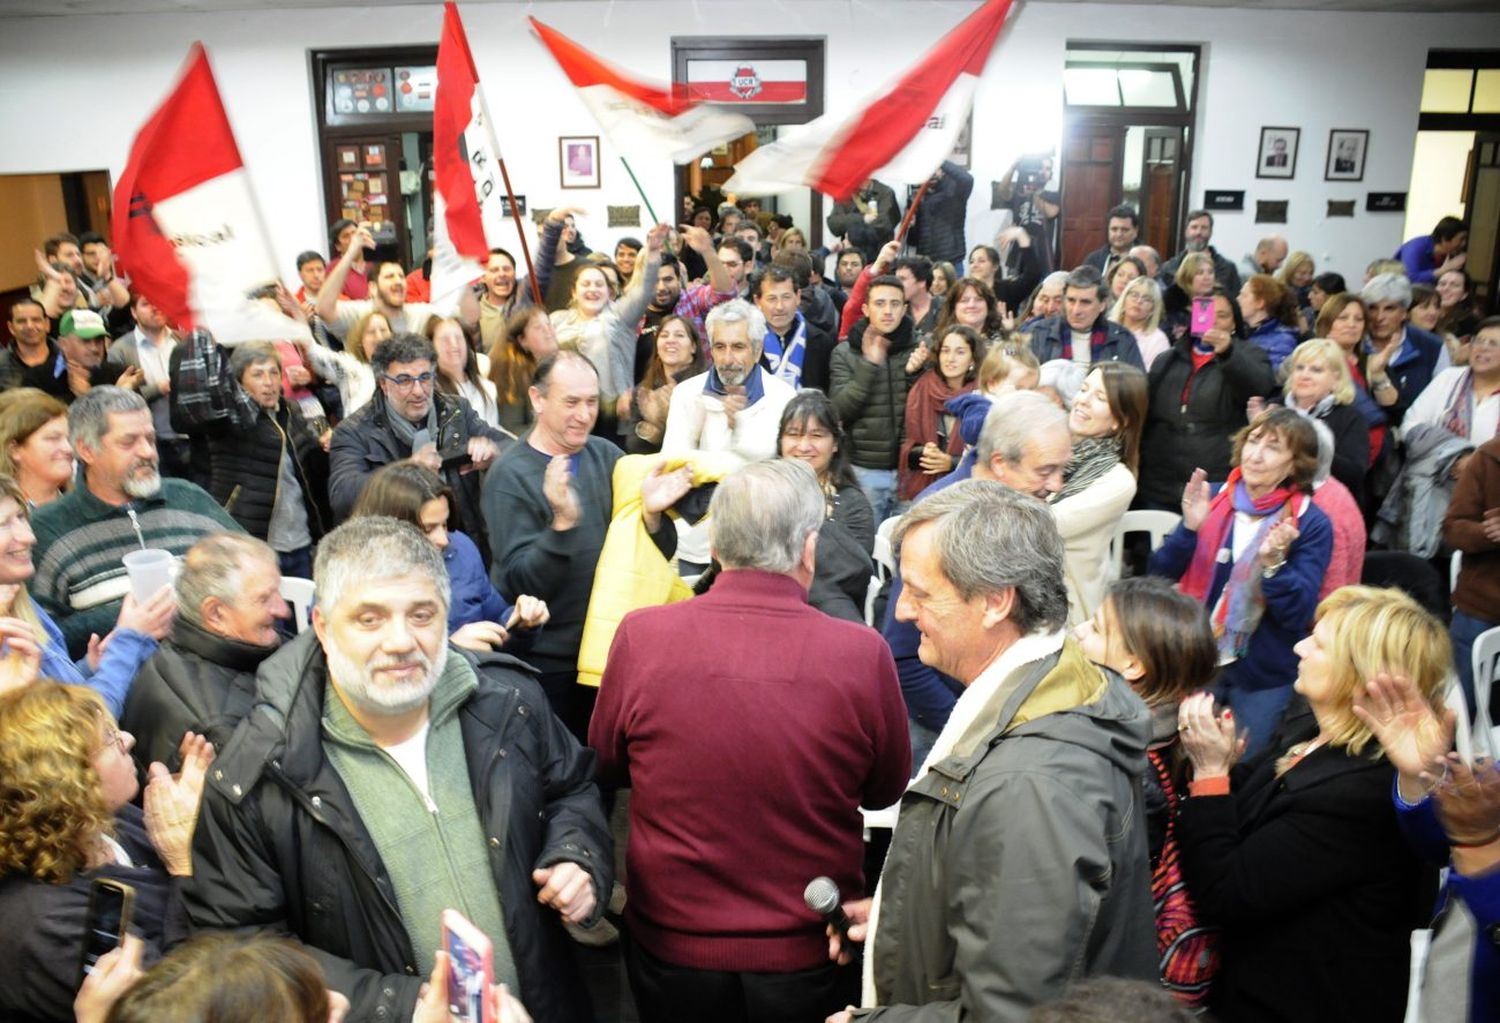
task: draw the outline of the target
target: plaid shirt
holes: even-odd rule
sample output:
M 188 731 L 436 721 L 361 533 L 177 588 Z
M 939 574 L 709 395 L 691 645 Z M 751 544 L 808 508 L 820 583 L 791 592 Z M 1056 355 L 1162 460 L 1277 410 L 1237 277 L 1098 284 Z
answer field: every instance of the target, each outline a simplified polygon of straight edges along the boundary
M 192 428 L 226 421 L 240 429 L 250 429 L 255 423 L 262 409 L 251 396 L 229 375 L 223 350 L 206 330 L 199 329 L 191 332 L 184 340 L 185 351 L 179 365 L 175 388 L 176 405 L 180 416 Z
M 737 297 L 737 291 L 715 292 L 711 284 L 691 284 L 684 288 L 673 310 L 674 314 L 688 320 L 693 324 L 705 352 L 709 349 L 704 327 L 704 317 L 714 307 Z

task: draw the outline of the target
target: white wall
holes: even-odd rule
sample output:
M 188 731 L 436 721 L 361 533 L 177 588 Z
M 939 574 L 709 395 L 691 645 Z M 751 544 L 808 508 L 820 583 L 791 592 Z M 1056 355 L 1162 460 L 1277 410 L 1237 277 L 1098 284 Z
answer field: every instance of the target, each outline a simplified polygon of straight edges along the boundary
M 1364 213 L 1365 191 L 1404 191 L 1409 183 L 1423 69 L 1428 47 L 1500 47 L 1500 19 L 1482 15 L 1385 15 L 1029 2 L 1011 19 L 976 97 L 974 159 L 979 174 L 968 222 L 971 245 L 995 229 L 987 182 L 1021 152 L 1057 143 L 1061 128 L 1061 69 L 1067 40 L 1201 44 L 1205 47 L 1192 181 L 1194 205 L 1205 188 L 1247 190 L 1247 213 L 1219 215 L 1216 245 L 1238 259 L 1264 230 L 1252 222 L 1256 198 L 1288 199 L 1292 221 L 1281 231 L 1329 268 L 1356 274 L 1372 256 L 1392 252 L 1402 240 L 1402 215 Z M 325 223 L 307 50 L 436 41 L 442 7 L 424 6 L 0 20 L 0 173 L 122 168 L 134 133 L 167 90 L 191 41 L 201 39 L 209 49 L 225 101 L 288 276 L 296 251 L 323 245 Z M 582 205 L 593 214 L 581 226 L 596 248 L 629 231 L 607 231 L 604 206 L 638 201 L 607 145 L 600 192 L 558 190 L 556 136 L 598 133 L 593 123 L 524 22 L 530 11 L 630 70 L 666 81 L 672 36 L 764 33 L 828 38 L 827 110 L 844 114 L 879 82 L 906 65 L 976 6 L 971 0 L 651 0 L 625 3 L 581 0 L 541 4 L 467 4 L 462 12 L 515 185 L 534 206 Z M 1301 126 L 1302 148 L 1295 181 L 1261 181 L 1252 177 L 1259 130 L 1265 124 Z M 1323 183 L 1321 173 L 1329 129 L 1371 130 L 1366 180 L 1356 185 Z M 631 161 L 660 214 L 672 203 L 672 171 L 666 161 Z M 1326 221 L 1327 198 L 1357 198 L 1355 219 Z

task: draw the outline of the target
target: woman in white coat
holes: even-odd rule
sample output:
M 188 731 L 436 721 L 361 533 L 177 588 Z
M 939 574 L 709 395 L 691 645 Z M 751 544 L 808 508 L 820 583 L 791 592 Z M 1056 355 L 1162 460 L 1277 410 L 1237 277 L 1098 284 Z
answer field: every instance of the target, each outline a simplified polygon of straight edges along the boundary
M 1114 567 L 1107 550 L 1120 520 L 1135 495 L 1141 435 L 1147 412 L 1148 399 L 1147 376 L 1139 368 L 1118 361 L 1095 365 L 1072 402 L 1069 421 L 1074 450 L 1064 473 L 1064 486 L 1051 500 L 1055 519 L 1065 544 L 1065 570 L 1071 626 L 1092 618 L 1113 579 Z

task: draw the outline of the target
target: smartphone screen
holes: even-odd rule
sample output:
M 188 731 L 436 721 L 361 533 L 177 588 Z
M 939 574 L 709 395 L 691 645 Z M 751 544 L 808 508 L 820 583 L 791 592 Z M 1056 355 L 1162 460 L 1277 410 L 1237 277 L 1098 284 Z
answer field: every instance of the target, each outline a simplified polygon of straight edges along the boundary
M 106 879 L 97 879 L 92 882 L 85 924 L 84 946 L 80 971 L 80 980 L 90 974 L 101 957 L 120 945 L 129 926 L 133 906 L 134 890 L 129 885 Z
M 448 1005 L 451 1016 L 466 1023 L 493 1023 L 493 1017 L 486 1014 L 485 995 L 494 982 L 492 948 L 489 939 L 462 915 L 447 909 L 442 916 L 445 948 L 449 957 Z
M 1201 337 L 1214 328 L 1216 317 L 1213 298 L 1194 298 L 1192 302 L 1190 328 L 1190 332 L 1193 336 Z

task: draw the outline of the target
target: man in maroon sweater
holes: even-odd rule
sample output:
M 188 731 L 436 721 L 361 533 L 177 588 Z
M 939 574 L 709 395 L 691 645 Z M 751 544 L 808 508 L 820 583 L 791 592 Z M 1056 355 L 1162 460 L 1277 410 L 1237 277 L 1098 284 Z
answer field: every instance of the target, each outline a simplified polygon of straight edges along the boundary
M 803 905 L 802 890 L 811 879 L 826 874 L 846 897 L 864 891 L 861 807 L 882 808 L 899 799 L 911 771 L 906 713 L 890 651 L 874 630 L 825 616 L 806 605 L 818 529 L 826 517 L 825 498 L 807 466 L 795 460 L 769 460 L 746 466 L 719 484 L 710 506 L 711 547 L 723 570 L 708 593 L 688 602 L 634 612 L 622 621 L 610 652 L 589 734 L 603 780 L 631 787 L 627 967 L 643 1023 L 736 1019 L 757 1023 L 821 1023 L 859 991 L 858 967 L 829 963 L 823 921 Z

